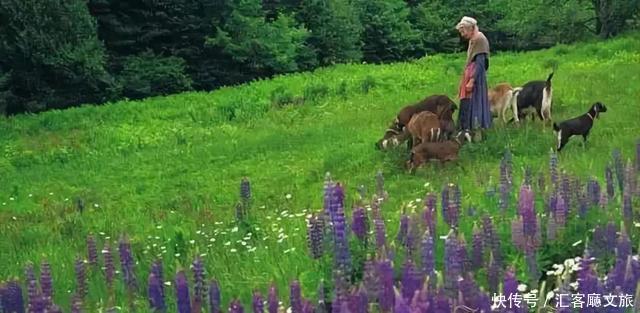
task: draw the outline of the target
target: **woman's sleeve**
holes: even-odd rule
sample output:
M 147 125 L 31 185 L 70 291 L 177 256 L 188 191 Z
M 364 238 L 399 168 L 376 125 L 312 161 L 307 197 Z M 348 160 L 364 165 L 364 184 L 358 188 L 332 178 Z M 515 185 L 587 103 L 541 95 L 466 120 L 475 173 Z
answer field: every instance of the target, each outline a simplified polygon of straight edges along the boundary
M 482 75 L 486 72 L 487 66 L 487 61 L 486 54 L 484 53 L 479 53 L 481 54 L 477 54 L 474 58 L 475 67 L 475 71 L 473 76 L 476 81 L 478 80 L 478 75 Z

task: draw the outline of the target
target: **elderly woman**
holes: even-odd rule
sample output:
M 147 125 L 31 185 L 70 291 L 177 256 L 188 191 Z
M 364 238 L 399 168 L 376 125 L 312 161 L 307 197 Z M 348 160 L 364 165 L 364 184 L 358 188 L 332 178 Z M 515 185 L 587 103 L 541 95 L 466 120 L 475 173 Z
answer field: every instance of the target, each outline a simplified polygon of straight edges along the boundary
M 462 37 L 469 41 L 465 70 L 462 76 L 459 88 L 460 110 L 458 118 L 459 128 L 464 131 L 468 131 L 472 128 L 478 127 L 484 129 L 491 128 L 492 119 L 488 97 L 488 87 L 486 76 L 486 72 L 489 67 L 489 42 L 482 32 L 479 31 L 476 20 L 470 17 L 465 16 L 456 26 Z

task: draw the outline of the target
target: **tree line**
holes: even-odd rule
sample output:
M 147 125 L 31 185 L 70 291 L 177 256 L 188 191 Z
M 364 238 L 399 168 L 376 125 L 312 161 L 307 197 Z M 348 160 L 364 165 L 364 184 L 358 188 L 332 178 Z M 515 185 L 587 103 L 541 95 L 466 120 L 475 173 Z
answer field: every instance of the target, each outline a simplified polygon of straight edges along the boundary
M 475 17 L 492 44 L 492 50 L 526 50 L 543 48 L 559 43 L 569 43 L 592 37 L 608 38 L 637 25 L 640 0 L 548 0 L 528 1 L 506 0 L 217 0 L 0 0 L 0 111 L 9 114 L 57 109 L 88 103 L 98 104 L 125 98 L 134 99 L 191 90 L 207 90 L 279 74 L 310 70 L 331 64 L 357 62 L 380 63 L 418 58 L 430 53 L 459 51 L 465 48 L 454 27 L 463 14 Z

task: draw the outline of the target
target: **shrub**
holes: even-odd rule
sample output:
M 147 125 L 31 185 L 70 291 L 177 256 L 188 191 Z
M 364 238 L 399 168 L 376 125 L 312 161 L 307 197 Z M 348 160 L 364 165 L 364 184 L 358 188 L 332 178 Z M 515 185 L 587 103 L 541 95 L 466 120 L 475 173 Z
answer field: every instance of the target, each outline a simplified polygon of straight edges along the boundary
M 158 95 L 166 95 L 191 89 L 192 80 L 186 73 L 186 65 L 184 59 L 177 57 L 165 57 L 157 56 L 150 52 L 145 52 L 135 56 L 127 57 L 124 63 L 124 67 L 118 78 L 123 87 L 124 96 L 134 99 Z

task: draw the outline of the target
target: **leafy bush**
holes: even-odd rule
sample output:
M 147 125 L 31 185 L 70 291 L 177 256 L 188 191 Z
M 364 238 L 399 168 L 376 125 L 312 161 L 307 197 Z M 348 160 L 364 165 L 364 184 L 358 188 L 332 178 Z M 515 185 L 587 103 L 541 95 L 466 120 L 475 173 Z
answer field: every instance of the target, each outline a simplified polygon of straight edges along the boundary
M 307 100 L 311 101 L 315 101 L 325 96 L 329 93 L 329 89 L 326 85 L 321 83 L 316 83 L 318 84 L 312 84 L 305 87 L 304 92 L 304 99 Z
M 158 95 L 166 95 L 191 89 L 192 79 L 186 74 L 185 63 L 183 59 L 176 57 L 163 57 L 157 56 L 150 52 L 145 52 L 135 56 L 127 57 L 124 63 L 124 68 L 118 78 L 123 87 L 123 92 L 124 96 L 134 99 Z

